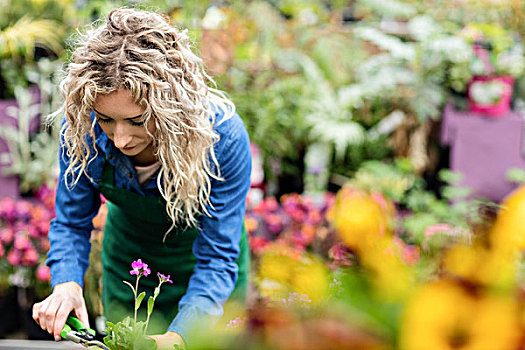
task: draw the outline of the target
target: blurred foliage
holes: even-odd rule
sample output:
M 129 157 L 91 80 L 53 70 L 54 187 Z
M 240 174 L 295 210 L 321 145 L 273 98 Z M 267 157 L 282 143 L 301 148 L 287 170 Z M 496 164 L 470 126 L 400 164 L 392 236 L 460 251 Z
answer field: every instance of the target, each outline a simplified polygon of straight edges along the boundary
M 348 103 L 340 92 L 342 87 L 352 81 L 353 67 L 365 57 L 365 53 L 358 49 L 360 44 L 353 39 L 351 34 L 341 26 L 316 23 L 324 18 L 315 11 L 310 12 L 310 18 L 290 13 L 283 17 L 283 12 L 265 2 L 254 1 L 236 14 L 226 9 L 221 9 L 225 19 L 220 29 L 228 33 L 235 33 L 237 28 L 244 27 L 244 33 L 230 40 L 216 35 L 216 29 L 204 29 L 201 50 L 209 68 L 217 74 L 219 86 L 230 94 L 246 124 L 252 140 L 261 147 L 265 161 L 267 179 L 280 174 L 297 175 L 305 150 L 310 144 L 321 141 L 333 145 L 340 156 L 349 146 L 361 144 L 364 138 L 364 127 L 353 120 Z M 231 51 L 221 57 L 208 55 L 209 49 L 218 46 Z M 272 162 L 282 165 L 276 174 L 271 168 Z
M 62 54 L 66 31 L 66 27 L 74 11 L 71 1 L 66 0 L 58 1 L 40 0 L 7 0 L 0 2 L 0 98 L 8 98 L 14 95 L 15 86 L 27 87 L 30 83 L 26 77 L 26 70 L 31 68 L 35 60 L 41 57 L 57 57 Z
M 60 117 L 51 126 L 41 122 L 41 118 L 58 109 L 60 102 L 58 87 L 59 76 L 57 73 L 63 64 L 59 61 L 51 61 L 43 58 L 37 63 L 36 70 L 28 72 L 28 80 L 37 85 L 40 90 L 39 94 L 35 88 L 31 91 L 19 86 L 15 88 L 17 106 L 8 107 L 6 111 L 8 117 L 12 118 L 15 122 L 4 124 L 0 130 L 0 135 L 7 145 L 7 150 L 0 155 L 0 161 L 4 165 L 3 172 L 6 176 L 18 176 L 20 180 L 20 193 L 35 192 L 44 185 L 52 187 L 58 175 L 57 160 L 59 141 Z
M 13 2 L 0 13 L 0 21 L 12 25 L 29 13 L 37 20 L 61 22 L 61 28 L 69 30 L 69 42 L 74 43 L 76 29 L 93 21 L 103 19 L 112 8 L 123 6 L 160 11 L 168 15 L 176 26 L 187 28 L 208 70 L 214 77 L 219 87 L 229 93 L 246 125 L 253 142 L 259 144 L 263 154 L 266 180 L 273 182 L 283 176 L 302 178 L 304 169 L 303 158 L 311 145 L 322 144 L 329 153 L 328 173 L 351 177 L 364 160 L 403 157 L 410 159 L 418 174 L 434 168 L 432 152 L 436 153 L 433 132 L 440 118 L 444 103 L 451 97 L 463 94 L 472 74 L 470 67 L 472 52 L 468 43 L 456 34 L 468 23 L 486 23 L 519 32 L 525 17 L 524 5 L 520 1 L 394 0 L 319 1 L 315 0 L 188 1 L 184 0 L 110 0 L 78 1 L 22 0 Z M 2 74 L 9 86 L 28 86 L 28 82 L 23 62 L 18 59 L 1 60 Z M 44 35 L 46 43 L 21 41 L 24 54 L 29 55 L 31 48 L 45 46 L 49 53 L 65 60 L 70 52 L 64 52 L 57 44 L 64 45 L 64 36 Z
M 400 227 L 406 240 L 419 245 L 425 243 L 427 247 L 438 246 L 443 241 L 443 237 L 437 233 L 429 242 L 427 228 L 436 225 L 443 225 L 458 232 L 469 233 L 469 227 L 479 224 L 486 219 L 483 215 L 483 210 L 495 206 L 489 201 L 470 197 L 471 189 L 460 186 L 462 175 L 444 168 L 438 174 L 439 179 L 445 184 L 438 195 L 425 189 L 426 185 L 423 179 L 415 174 L 410 161 L 406 159 L 396 159 L 392 164 L 381 161 L 368 161 L 364 162 L 349 183 L 353 186 L 371 192 L 380 192 L 397 203 L 398 209 L 406 213 L 399 218 Z M 450 241 L 449 237 L 444 241 Z M 444 229 L 437 231 L 448 231 Z

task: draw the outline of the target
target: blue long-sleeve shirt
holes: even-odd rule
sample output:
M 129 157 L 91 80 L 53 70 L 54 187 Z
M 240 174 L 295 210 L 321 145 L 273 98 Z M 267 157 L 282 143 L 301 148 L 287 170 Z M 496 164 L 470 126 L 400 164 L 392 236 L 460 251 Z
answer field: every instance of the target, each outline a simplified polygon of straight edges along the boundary
M 207 208 L 212 217 L 204 214 L 200 216 L 197 236 L 193 245 L 193 253 L 196 258 L 196 264 L 186 292 L 179 303 L 179 312 L 168 328 L 186 338 L 192 320 L 205 316 L 220 317 L 223 312 L 223 306 L 233 290 L 237 277 L 237 266 L 235 262 L 239 254 L 239 244 L 245 208 L 245 200 L 250 184 L 251 158 L 248 134 L 240 117 L 236 113 L 232 118 L 220 123 L 224 115 L 223 110 L 215 109 L 216 122 L 213 129 L 221 136 L 214 148 L 223 181 L 211 180 L 210 200 L 214 209 Z M 86 171 L 89 176 L 82 174 L 75 186 L 67 188 L 64 179 L 68 159 L 64 149 L 60 149 L 60 173 L 55 204 L 56 218 L 52 220 L 49 233 L 50 249 L 46 263 L 50 267 L 52 287 L 60 283 L 73 281 L 83 286 L 84 275 L 89 263 L 90 235 L 93 228 L 92 220 L 98 212 L 100 205 L 100 194 L 97 183 L 102 177 L 103 164 L 106 158 L 115 168 L 115 185 L 144 196 L 158 195 L 156 188 L 156 175 L 143 188 L 139 185 L 136 171 L 130 159 L 118 150 L 96 122 L 95 125 L 95 144 L 98 154 L 87 166 Z

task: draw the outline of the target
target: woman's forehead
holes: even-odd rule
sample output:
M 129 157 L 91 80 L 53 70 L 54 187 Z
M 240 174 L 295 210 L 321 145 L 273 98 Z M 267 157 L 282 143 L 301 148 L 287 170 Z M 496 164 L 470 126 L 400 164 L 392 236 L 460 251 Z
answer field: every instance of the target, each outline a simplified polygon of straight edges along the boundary
M 103 114 L 113 117 L 121 117 L 125 118 L 131 116 L 135 116 L 141 114 L 145 111 L 145 108 L 137 104 L 133 98 L 129 90 L 120 89 L 108 94 L 98 94 L 93 105 L 94 109 Z

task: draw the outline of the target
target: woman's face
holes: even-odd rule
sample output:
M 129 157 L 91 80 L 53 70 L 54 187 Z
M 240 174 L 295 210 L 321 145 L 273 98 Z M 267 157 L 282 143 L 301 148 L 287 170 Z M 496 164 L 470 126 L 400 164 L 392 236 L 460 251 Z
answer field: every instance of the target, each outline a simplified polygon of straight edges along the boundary
M 119 149 L 126 155 L 130 157 L 138 163 L 150 163 L 154 162 L 152 143 L 152 139 L 148 134 L 144 128 L 144 119 L 143 114 L 145 109 L 136 104 L 132 98 L 130 91 L 121 89 L 105 95 L 98 95 L 94 103 L 94 108 L 96 117 L 99 124 L 108 137 L 113 141 L 115 146 Z

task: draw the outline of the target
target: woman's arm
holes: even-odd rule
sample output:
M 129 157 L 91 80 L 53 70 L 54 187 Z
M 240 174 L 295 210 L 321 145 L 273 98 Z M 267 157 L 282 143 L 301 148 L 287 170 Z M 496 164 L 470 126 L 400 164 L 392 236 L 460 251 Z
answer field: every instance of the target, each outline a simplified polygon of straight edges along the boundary
M 237 278 L 237 268 L 236 260 L 239 254 L 239 244 L 245 210 L 245 200 L 250 185 L 251 163 L 251 155 L 248 134 L 240 117 L 236 115 L 218 127 L 221 138 L 216 149 L 221 175 L 224 181 L 212 181 L 210 200 L 215 210 L 207 208 L 212 216 L 202 215 L 198 234 L 193 247 L 197 262 L 186 293 L 179 303 L 179 312 L 167 331 L 179 333 L 187 341 L 188 332 L 193 323 L 204 317 L 219 318 L 223 312 L 223 305 L 229 297 L 234 288 Z
M 100 205 L 100 194 L 86 174 L 82 174 L 75 185 L 70 184 L 71 176 L 67 178 L 69 189 L 65 182 L 65 173 L 69 160 L 65 151 L 61 145 L 59 155 L 60 173 L 58 181 L 55 203 L 56 218 L 52 220 L 49 233 L 50 249 L 48 253 L 46 264 L 50 267 L 52 287 L 60 283 L 73 281 L 83 286 L 84 275 L 89 263 L 90 244 L 89 240 L 93 226 L 92 221 L 98 212 Z M 93 161 L 91 167 L 95 165 Z
M 51 270 L 51 282 L 53 289 L 52 294 L 42 301 L 33 306 L 33 318 L 43 329 L 54 335 L 56 340 L 60 340 L 60 333 L 71 311 L 85 324 L 89 325 L 86 307 L 82 294 L 83 278 L 89 262 L 90 243 L 89 239 L 92 228 L 92 219 L 97 214 L 100 204 L 100 196 L 98 191 L 86 176 L 82 175 L 76 185 L 67 187 L 64 180 L 68 163 L 68 159 L 62 146 L 59 153 L 60 173 L 58 183 L 55 204 L 56 218 L 52 220 L 49 233 L 50 248 L 46 262 Z

